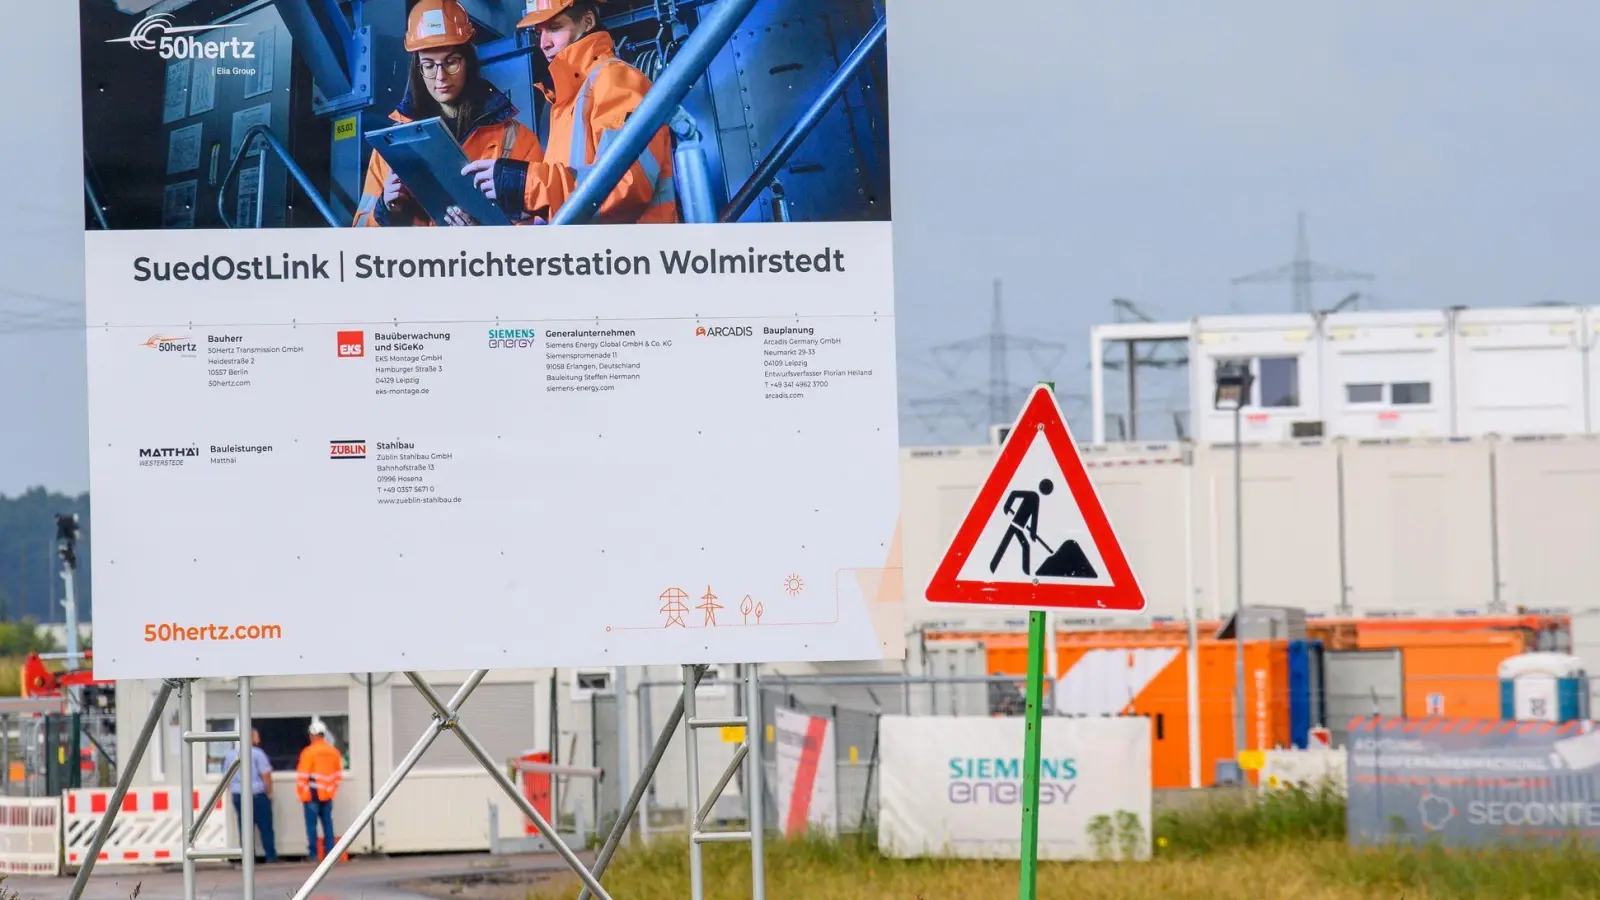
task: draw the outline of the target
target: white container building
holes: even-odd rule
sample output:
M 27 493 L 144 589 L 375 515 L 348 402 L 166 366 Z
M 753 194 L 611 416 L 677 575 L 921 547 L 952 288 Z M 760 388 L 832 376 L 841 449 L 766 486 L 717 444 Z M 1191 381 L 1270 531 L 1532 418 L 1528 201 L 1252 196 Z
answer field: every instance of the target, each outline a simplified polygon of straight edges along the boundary
M 1586 434 L 1600 426 L 1599 375 L 1591 353 L 1600 329 L 1600 308 L 1531 307 L 1258 316 L 1199 317 L 1188 322 L 1107 324 L 1091 329 L 1093 443 L 1107 442 L 1106 357 L 1122 358 L 1111 345 L 1173 343 L 1186 344 L 1189 361 L 1189 407 L 1194 439 L 1201 443 L 1232 443 L 1233 415 L 1213 408 L 1215 366 L 1222 360 L 1248 360 L 1256 382 L 1241 424 L 1245 442 L 1280 441 L 1316 437 L 1473 437 L 1489 435 Z

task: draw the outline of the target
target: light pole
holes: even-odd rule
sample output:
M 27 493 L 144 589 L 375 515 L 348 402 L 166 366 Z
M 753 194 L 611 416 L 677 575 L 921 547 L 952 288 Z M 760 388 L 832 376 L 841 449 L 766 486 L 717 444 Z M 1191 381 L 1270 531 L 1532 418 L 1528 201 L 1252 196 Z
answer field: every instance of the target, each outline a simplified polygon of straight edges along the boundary
M 78 514 L 74 513 L 56 515 L 58 555 L 61 561 L 60 576 L 66 587 L 62 604 L 65 611 L 65 646 L 69 670 L 77 670 L 81 657 L 79 645 L 80 640 L 75 591 L 75 574 L 77 563 L 77 544 L 80 533 Z M 82 696 L 78 687 L 70 687 L 67 692 L 69 708 L 75 711 L 82 711 Z
M 1242 408 L 1249 403 L 1253 382 L 1249 360 L 1219 360 L 1215 372 L 1215 409 L 1232 411 L 1233 425 L 1234 472 L 1235 617 L 1234 622 L 1236 684 L 1234 694 L 1234 724 L 1236 759 L 1246 748 L 1245 677 L 1244 642 L 1242 629 L 1243 595 L 1242 583 L 1243 571 L 1242 537 L 1243 533 L 1242 504 L 1242 441 L 1241 428 Z

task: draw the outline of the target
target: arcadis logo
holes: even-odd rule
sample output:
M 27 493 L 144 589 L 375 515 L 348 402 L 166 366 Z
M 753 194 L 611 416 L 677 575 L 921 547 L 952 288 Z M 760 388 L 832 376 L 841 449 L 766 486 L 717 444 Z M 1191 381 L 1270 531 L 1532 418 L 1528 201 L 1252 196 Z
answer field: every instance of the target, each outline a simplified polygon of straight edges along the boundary
M 753 337 L 753 328 L 749 326 L 696 326 L 695 337 Z
M 244 27 L 244 23 L 190 26 L 178 26 L 168 14 L 156 14 L 144 18 L 133 27 L 128 37 L 111 39 L 107 43 L 125 43 L 141 51 L 156 51 L 162 59 L 193 60 L 255 60 L 256 42 L 232 37 L 226 40 L 200 40 L 194 33 L 231 28 Z
M 1022 802 L 1022 759 L 1013 757 L 973 757 L 960 756 L 948 758 L 947 800 L 955 805 L 989 804 L 1011 806 Z M 1075 759 L 1042 759 L 1040 769 L 1040 805 L 1066 804 L 1075 790 L 1078 773 Z
M 337 357 L 342 358 L 358 358 L 364 356 L 364 331 L 340 331 L 337 335 Z
M 192 354 L 197 353 L 197 346 L 188 336 L 179 337 L 156 334 L 146 339 L 140 346 L 164 353 Z

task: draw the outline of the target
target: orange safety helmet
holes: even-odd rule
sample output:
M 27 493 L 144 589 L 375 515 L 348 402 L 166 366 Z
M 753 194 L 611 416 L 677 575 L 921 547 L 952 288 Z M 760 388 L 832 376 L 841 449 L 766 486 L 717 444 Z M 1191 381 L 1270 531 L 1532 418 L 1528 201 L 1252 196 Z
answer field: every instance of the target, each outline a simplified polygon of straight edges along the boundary
M 575 0 L 526 0 L 525 9 L 525 16 L 517 23 L 517 28 L 526 28 L 539 26 L 549 21 L 570 8 Z M 605 0 L 592 0 L 597 4 Z
M 407 52 L 411 52 L 460 45 L 470 41 L 476 32 L 467 13 L 457 0 L 420 0 L 409 13 L 404 47 Z

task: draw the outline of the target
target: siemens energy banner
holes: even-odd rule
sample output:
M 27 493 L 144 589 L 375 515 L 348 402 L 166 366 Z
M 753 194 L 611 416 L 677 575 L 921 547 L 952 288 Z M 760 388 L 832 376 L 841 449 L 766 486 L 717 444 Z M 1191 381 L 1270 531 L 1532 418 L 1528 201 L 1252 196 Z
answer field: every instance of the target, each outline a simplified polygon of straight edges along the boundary
M 880 722 L 880 851 L 891 857 L 951 857 L 1017 860 L 1020 849 L 1023 789 L 1022 753 L 1025 723 L 1021 717 L 884 716 Z M 1113 858 L 1148 859 L 1152 801 L 1150 723 L 1146 718 L 1072 718 L 1045 716 L 1042 729 L 1038 856 L 1050 860 Z
M 688 5 L 624 0 L 392 0 L 151 3 L 147 0 L 81 0 L 87 204 L 87 298 L 97 675 L 122 678 L 686 662 L 875 659 L 903 654 L 898 549 L 898 448 L 884 19 L 874 0 L 719 0 Z

